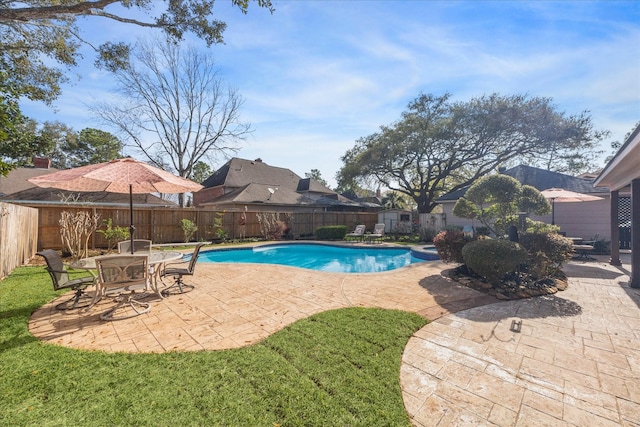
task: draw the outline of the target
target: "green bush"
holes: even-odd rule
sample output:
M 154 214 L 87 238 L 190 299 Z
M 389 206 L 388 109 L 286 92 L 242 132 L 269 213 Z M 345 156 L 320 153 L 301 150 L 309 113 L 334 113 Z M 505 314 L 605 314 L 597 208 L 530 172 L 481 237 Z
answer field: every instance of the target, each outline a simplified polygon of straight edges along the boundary
M 317 240 L 343 240 L 347 232 L 347 226 L 341 225 L 336 226 L 325 226 L 317 228 L 315 233 Z
M 557 233 L 560 228 L 556 225 L 552 225 L 541 221 L 537 221 L 527 217 L 525 218 L 524 231 L 526 233 Z M 500 227 L 507 229 L 512 225 L 518 227 L 519 234 L 522 234 L 521 224 L 519 224 L 519 220 L 518 216 L 511 216 L 507 218 L 507 220 L 503 225 L 501 221 L 497 221 Z
M 446 263 L 454 262 L 457 263 L 463 263 L 462 248 L 473 239 L 464 238 L 464 233 L 458 229 L 451 229 L 442 231 L 433 238 L 433 243 L 437 250 L 439 256 L 442 261 Z
M 195 234 L 197 232 L 198 228 L 194 222 L 186 218 L 182 218 L 180 222 L 180 225 L 183 231 L 184 235 L 184 242 L 190 242 Z
M 433 242 L 434 239 L 437 234 L 436 230 L 426 227 L 421 227 L 419 230 L 419 237 L 420 241 L 427 242 Z
M 520 265 L 527 260 L 527 251 L 520 244 L 507 240 L 482 239 L 470 242 L 462 248 L 462 254 L 464 262 L 469 269 L 481 276 L 487 279 L 487 281 L 493 284 L 499 284 L 507 273 L 518 271 Z
M 112 218 L 109 218 L 103 221 L 105 228 L 104 230 L 97 230 L 97 232 L 102 234 L 107 241 L 108 245 L 108 251 L 110 251 L 116 246 L 117 242 L 129 239 L 130 235 L 129 229 L 125 227 L 113 226 Z
M 527 262 L 530 273 L 538 278 L 543 278 L 555 275 L 562 265 L 565 262 L 571 258 L 573 250 L 573 245 L 572 241 L 556 233 L 528 233 L 520 236 L 520 244 L 527 250 L 528 254 Z

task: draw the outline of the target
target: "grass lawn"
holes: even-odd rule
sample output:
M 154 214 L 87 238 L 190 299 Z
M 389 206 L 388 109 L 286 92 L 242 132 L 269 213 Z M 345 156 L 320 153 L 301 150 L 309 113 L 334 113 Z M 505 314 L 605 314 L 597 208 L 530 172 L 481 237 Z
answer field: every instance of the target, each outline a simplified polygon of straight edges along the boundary
M 27 331 L 28 318 L 34 310 L 56 296 L 48 275 L 42 267 L 20 267 L 0 284 L 0 426 L 129 426 L 133 425 L 178 426 L 409 426 L 410 422 L 403 405 L 399 381 L 401 355 L 409 337 L 427 322 L 413 313 L 381 309 L 353 308 L 330 311 L 299 321 L 254 346 L 235 350 L 155 354 L 134 354 L 76 350 L 39 342 Z

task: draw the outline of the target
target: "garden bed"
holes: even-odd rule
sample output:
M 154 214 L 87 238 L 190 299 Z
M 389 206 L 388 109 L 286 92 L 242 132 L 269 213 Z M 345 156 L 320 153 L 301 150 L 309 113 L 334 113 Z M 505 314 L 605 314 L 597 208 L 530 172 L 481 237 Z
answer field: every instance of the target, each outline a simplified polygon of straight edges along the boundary
M 565 290 L 568 285 L 567 276 L 561 271 L 558 272 L 555 277 L 536 280 L 529 275 L 524 273 L 513 273 L 508 276 L 498 285 L 491 284 L 482 278 L 469 271 L 465 264 L 458 267 L 444 271 L 443 273 L 460 284 L 490 295 L 502 300 L 511 300 L 546 295 L 554 294 L 559 291 Z

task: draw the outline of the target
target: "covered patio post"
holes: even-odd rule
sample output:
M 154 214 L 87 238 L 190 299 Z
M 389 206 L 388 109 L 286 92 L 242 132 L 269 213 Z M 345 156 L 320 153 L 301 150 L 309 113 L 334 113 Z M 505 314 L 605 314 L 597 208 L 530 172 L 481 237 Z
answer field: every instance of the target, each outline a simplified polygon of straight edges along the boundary
M 610 220 L 611 242 L 611 253 L 610 264 L 616 266 L 620 266 L 621 263 L 619 255 L 620 251 L 619 220 L 619 190 L 610 191 Z
M 631 230 L 631 249 L 632 269 L 630 286 L 634 288 L 640 288 L 640 261 L 640 178 L 636 178 L 631 181 L 631 203 L 632 207 Z

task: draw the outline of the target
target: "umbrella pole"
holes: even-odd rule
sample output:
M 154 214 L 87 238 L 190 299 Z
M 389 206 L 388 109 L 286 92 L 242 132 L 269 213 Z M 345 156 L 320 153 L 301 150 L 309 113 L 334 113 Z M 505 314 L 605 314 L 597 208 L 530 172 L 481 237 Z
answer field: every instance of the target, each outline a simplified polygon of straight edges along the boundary
M 552 225 L 555 225 L 555 198 L 552 198 Z
M 134 217 L 133 212 L 133 199 L 132 184 L 129 184 L 130 192 L 130 244 L 130 248 L 131 254 L 134 254 L 134 235 L 135 229 L 133 217 Z

